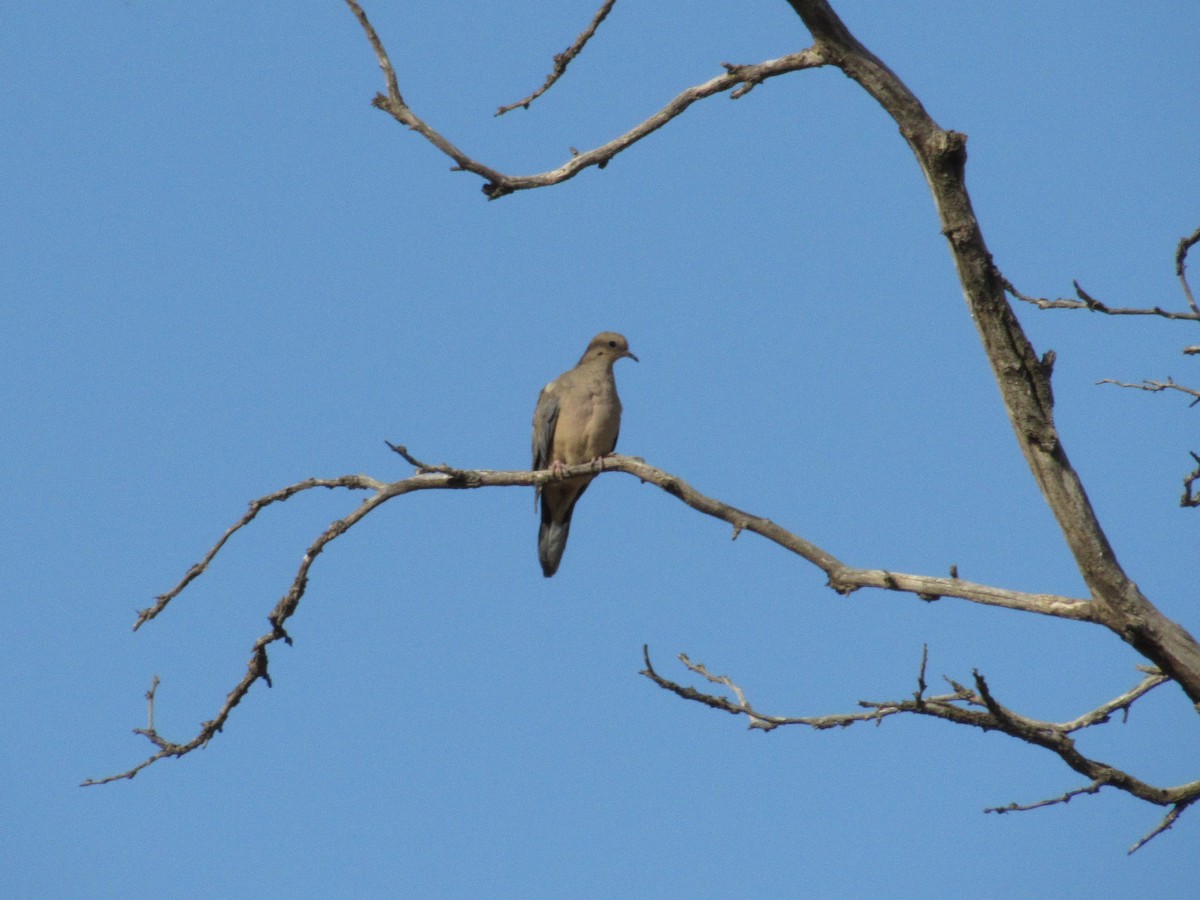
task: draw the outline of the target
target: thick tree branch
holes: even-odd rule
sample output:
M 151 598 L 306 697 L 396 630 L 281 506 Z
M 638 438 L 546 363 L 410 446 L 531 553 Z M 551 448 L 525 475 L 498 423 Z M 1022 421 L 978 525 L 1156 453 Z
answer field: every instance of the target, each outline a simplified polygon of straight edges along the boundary
M 1131 853 L 1171 825 L 1185 808 L 1200 799 L 1200 780 L 1169 788 L 1155 787 L 1118 768 L 1093 759 L 1079 751 L 1071 733 L 1109 722 L 1115 711 L 1127 713 L 1132 704 L 1168 679 L 1163 673 L 1149 669 L 1140 683 L 1117 697 L 1065 723 L 1054 723 L 1026 717 L 1000 704 L 978 670 L 972 675 L 976 686 L 973 690 L 947 678 L 953 693 L 926 696 L 925 672 L 928 652 L 923 650 L 917 690 L 910 699 L 891 701 L 859 701 L 862 712 L 809 716 L 780 716 L 752 707 L 744 690 L 726 675 L 713 675 L 703 664 L 695 663 L 682 653 L 679 657 L 686 669 L 733 694 L 733 698 L 705 692 L 667 679 L 653 668 L 647 647 L 642 648 L 645 667 L 641 673 L 657 685 L 686 700 L 747 718 L 750 728 L 768 732 L 784 725 L 801 725 L 820 730 L 872 721 L 879 725 L 885 718 L 905 713 L 935 718 L 988 731 L 997 731 L 1057 754 L 1069 767 L 1090 779 L 1089 785 L 1047 800 L 989 808 L 986 812 L 1024 811 L 1065 802 L 1081 794 L 1095 794 L 1102 787 L 1112 787 L 1157 806 L 1171 806 L 1171 810 L 1155 829 L 1131 848 Z
M 1177 246 L 1175 257 L 1175 272 L 1180 283 L 1189 307 L 1196 316 L 1200 317 L 1200 308 L 1198 308 L 1186 275 L 1186 258 L 1191 248 L 1200 241 L 1200 228 L 1197 228 L 1192 234 L 1181 239 Z
M 1184 507 L 1195 507 L 1200 506 L 1200 496 L 1193 492 L 1194 484 L 1200 479 L 1200 456 L 1194 452 L 1190 452 L 1193 459 L 1197 464 L 1197 468 L 1184 477 L 1184 492 L 1181 498 L 1180 505 Z
M 1026 462 L 1055 517 L 1096 604 L 1097 619 L 1175 679 L 1200 711 L 1200 645 L 1184 628 L 1161 614 L 1122 569 L 1061 442 L 1054 421 L 1050 375 L 1052 354 L 1039 358 L 1006 300 L 1004 279 L 993 264 L 965 186 L 966 136 L 940 128 L 903 82 L 849 32 L 826 0 L 788 0 L 813 35 L 817 54 L 852 78 L 889 113 L 912 150 L 930 188 L 969 309 L 972 314 Z

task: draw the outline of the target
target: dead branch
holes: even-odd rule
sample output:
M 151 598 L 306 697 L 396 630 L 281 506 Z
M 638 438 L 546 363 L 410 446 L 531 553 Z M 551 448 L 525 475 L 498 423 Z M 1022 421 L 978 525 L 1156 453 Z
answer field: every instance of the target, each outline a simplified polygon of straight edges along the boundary
M 393 116 L 397 121 L 420 134 L 455 162 L 454 170 L 471 172 L 486 180 L 482 190 L 488 198 L 494 200 L 516 191 L 549 186 L 569 180 L 588 167 L 604 168 L 612 158 L 665 125 L 697 101 L 741 86 L 745 89 L 732 95 L 735 99 L 768 78 L 825 64 L 822 55 L 814 48 L 753 65 L 735 66 L 726 64 L 726 73 L 683 91 L 659 111 L 614 140 L 586 152 L 573 153 L 571 159 L 558 168 L 533 175 L 523 176 L 508 175 L 472 159 L 416 114 L 403 99 L 394 68 L 382 43 L 362 8 L 355 0 L 345 1 L 360 23 L 385 75 L 387 95 L 377 94 L 372 104 Z
M 1194 406 L 1200 402 L 1200 391 L 1177 384 L 1169 375 L 1166 381 L 1157 381 L 1146 379 L 1139 383 L 1126 383 L 1111 379 L 1102 379 L 1096 382 L 1097 385 L 1104 384 L 1110 384 L 1125 388 L 1132 388 L 1152 392 L 1159 392 L 1172 390 L 1187 394 L 1194 398 L 1190 406 Z
M 1149 670 L 1141 682 L 1126 692 L 1063 724 L 1026 717 L 1000 704 L 980 672 L 973 672 L 974 690 L 948 678 L 953 693 L 926 697 L 925 672 L 928 648 L 923 648 L 917 690 L 911 699 L 892 701 L 858 701 L 868 711 L 817 716 L 782 716 L 764 712 L 751 706 L 744 690 L 726 675 L 712 675 L 704 665 L 692 662 L 684 653 L 679 658 L 688 670 L 732 693 L 734 698 L 706 693 L 663 677 L 651 664 L 648 648 L 642 648 L 645 667 L 641 673 L 662 688 L 682 698 L 733 714 L 747 717 L 750 728 L 768 732 L 784 725 L 802 725 L 820 730 L 835 727 L 847 727 L 867 720 L 881 724 L 886 717 L 902 714 L 925 716 L 995 732 L 1050 750 L 1074 770 L 1092 779 L 1086 787 L 1069 790 L 1060 796 L 1030 803 L 987 808 L 985 812 L 1001 813 L 1030 810 L 1066 802 L 1081 794 L 1095 794 L 1103 787 L 1112 787 L 1157 806 L 1171 806 L 1171 810 L 1154 830 L 1131 847 L 1131 853 L 1171 826 L 1185 808 L 1200 799 L 1200 780 L 1170 788 L 1155 787 L 1122 770 L 1083 755 L 1070 734 L 1109 722 L 1114 711 L 1127 711 L 1139 699 L 1169 679 L 1159 671 Z
M 456 169 L 481 176 L 488 199 L 565 181 L 592 165 L 602 169 L 615 156 L 679 116 L 695 102 L 728 90 L 737 99 L 768 78 L 805 69 L 834 65 L 866 91 L 893 118 L 926 177 L 965 295 L 1026 462 L 1055 517 L 1091 595 L 1085 599 L 1019 592 L 947 578 L 850 567 L 821 548 L 767 520 L 701 494 L 676 477 L 632 457 L 614 456 L 601 462 L 600 470 L 621 471 L 662 488 L 697 511 L 729 522 L 735 535 L 750 530 L 792 551 L 825 572 L 831 589 L 847 594 L 864 586 L 909 593 L 927 601 L 947 597 L 1104 625 L 1160 667 L 1131 690 L 1066 723 L 1043 722 L 1003 706 L 978 670 L 971 689 L 947 678 L 953 692 L 928 697 L 923 656 L 917 690 L 909 700 L 859 703 L 863 711 L 833 716 L 781 717 L 756 710 L 735 682 L 681 656 L 689 671 L 733 695 L 708 694 L 663 678 L 654 669 L 644 647 L 645 675 L 659 686 L 689 700 L 747 718 L 752 728 L 768 731 L 788 723 L 828 729 L 910 713 L 1003 733 L 1050 751 L 1090 781 L 1087 786 L 1026 807 L 1011 804 L 999 812 L 1068 802 L 1071 797 L 1111 787 L 1172 810 L 1134 849 L 1168 828 L 1200 795 L 1200 782 L 1160 789 L 1079 752 L 1072 734 L 1107 721 L 1163 682 L 1173 679 L 1200 709 L 1200 646 L 1186 630 L 1160 613 L 1122 569 L 1064 449 L 1054 421 L 1051 381 L 1052 350 L 1039 357 L 1017 320 L 1007 296 L 1047 308 L 1081 308 L 1112 315 L 1156 315 L 1171 319 L 1200 319 L 1186 276 L 1186 252 L 1200 240 L 1200 230 L 1179 243 L 1175 265 L 1190 309 L 1184 312 L 1107 306 L 1075 284 L 1077 300 L 1051 300 L 1020 295 L 994 266 L 965 185 L 966 135 L 941 128 L 902 81 L 851 34 L 826 0 L 788 0 L 815 40 L 807 50 L 752 65 L 724 64 L 725 74 L 683 91 L 656 113 L 616 139 L 573 157 L 561 167 L 530 176 L 510 176 L 469 157 L 406 104 L 392 62 L 358 2 L 347 0 L 376 56 L 388 89 L 372 102 L 453 159 Z M 360 476 L 304 481 L 257 500 L 177 586 L 139 615 L 137 626 L 156 616 L 209 565 L 228 539 L 267 506 L 314 487 L 372 490 L 372 495 L 351 514 L 332 523 L 308 546 L 292 584 L 268 617 L 272 628 L 254 643 L 246 672 L 214 719 L 201 724 L 198 734 L 184 745 L 167 741 L 153 728 L 155 681 L 148 695 L 150 721 L 142 733 L 158 751 L 128 771 L 85 785 L 129 778 L 164 756 L 182 756 L 210 740 L 258 679 L 270 685 L 267 650 L 276 641 L 292 642 L 285 627 L 305 592 L 309 569 L 323 548 L 388 500 L 417 490 L 536 485 L 553 478 L 598 471 L 590 464 L 556 473 L 467 470 L 421 464 L 401 448 L 393 448 L 418 469 L 414 476 L 387 484 Z M 580 51 L 590 36 L 586 31 L 577 42 Z M 610 3 L 592 21 L 597 27 Z
M 147 766 L 167 756 L 180 757 L 206 744 L 221 730 L 229 715 L 260 678 L 270 687 L 268 647 L 278 641 L 293 642 L 284 625 L 297 608 L 306 590 L 310 568 L 326 546 L 388 501 L 415 491 L 435 489 L 473 489 L 487 487 L 535 486 L 557 478 L 608 471 L 625 472 L 654 485 L 701 512 L 732 524 L 736 529 L 754 532 L 793 552 L 825 571 L 831 588 L 845 595 L 864 586 L 917 595 L 924 601 L 943 596 L 1078 621 L 1093 621 L 1093 604 L 1084 599 L 1016 591 L 949 578 L 852 567 L 803 538 L 762 517 L 753 515 L 700 493 L 678 477 L 632 457 L 615 454 L 600 461 L 566 468 L 560 474 L 550 470 L 534 471 L 469 470 L 420 462 L 402 445 L 387 444 L 418 471 L 411 477 L 387 483 L 362 475 L 301 481 L 250 502 L 249 511 L 225 531 L 215 544 L 173 589 L 157 597 L 154 605 L 138 613 L 135 629 L 161 614 L 190 583 L 203 574 L 233 534 L 253 520 L 262 509 L 307 490 L 319 488 L 373 491 L 371 495 L 349 514 L 330 523 L 307 548 L 293 581 L 267 618 L 272 628 L 253 643 L 245 674 L 227 696 L 226 701 L 213 719 L 202 723 L 196 735 L 184 744 L 167 741 L 155 731 L 152 718 L 148 728 L 135 730 L 159 748 L 157 752 L 127 772 L 84 782 L 85 786 L 131 778 Z M 763 716 L 761 728 L 774 721 Z M 889 714 L 876 711 L 864 719 Z
M 1000 276 L 1005 291 L 1014 298 L 1042 309 L 1081 309 L 1113 316 L 1154 316 L 1174 320 L 1200 320 L 1200 311 L 1196 310 L 1188 292 L 1189 305 L 1193 308 L 1185 311 L 1171 311 L 1160 306 L 1146 307 L 1116 307 L 1110 306 L 1092 296 L 1082 288 L 1078 281 L 1073 281 L 1077 299 L 1060 297 L 1053 299 L 1028 295 L 1017 290 L 1013 284 L 1004 277 Z
M 1190 388 L 1186 388 L 1181 384 L 1176 384 L 1175 379 L 1168 376 L 1164 382 L 1153 382 L 1148 378 L 1137 383 L 1127 382 L 1119 382 L 1114 378 L 1101 378 L 1096 384 L 1114 384 L 1119 388 L 1134 388 L 1144 391 L 1151 391 L 1154 395 L 1159 391 L 1173 390 L 1194 397 L 1193 401 L 1188 403 L 1188 407 L 1194 407 L 1196 403 L 1200 403 L 1200 391 Z
M 589 24 L 570 47 L 553 57 L 553 69 L 542 86 L 521 100 L 499 108 L 494 115 L 499 116 L 518 108 L 528 109 L 531 103 L 551 88 L 565 73 L 568 66 L 579 54 L 615 5 L 616 0 L 605 0 Z
M 1077 473 L 1070 462 L 1054 419 L 1049 354 L 1038 356 L 1007 300 L 1005 285 L 985 241 L 965 183 L 966 135 L 939 127 L 910 89 L 851 33 L 826 0 L 788 0 L 814 37 L 814 47 L 827 64 L 835 66 L 860 85 L 892 117 L 913 153 L 929 186 L 963 291 L 1025 460 L 1056 520 L 1092 597 L 1097 619 L 1176 681 L 1200 711 L 1200 644 L 1185 629 L 1159 612 L 1122 568 Z
M 1200 317 L 1200 308 L 1198 308 L 1186 276 L 1186 262 L 1187 254 L 1194 245 L 1200 241 L 1200 228 L 1197 228 L 1192 234 L 1181 239 L 1177 246 L 1175 257 L 1175 270 L 1188 304 L 1193 313 Z
M 1038 356 L 1006 299 L 1009 285 L 994 265 L 965 185 L 966 135 L 939 127 L 905 83 L 852 35 L 826 0 L 788 0 L 815 40 L 812 48 L 753 66 L 727 66 L 725 75 L 684 91 L 659 112 L 614 141 L 574 157 L 562 167 L 533 176 L 508 176 L 469 158 L 413 112 L 402 99 L 393 64 L 358 2 L 346 0 L 375 52 L 387 84 L 388 96 L 378 95 L 374 103 L 423 136 L 455 161 L 457 169 L 475 172 L 487 181 L 483 190 L 492 199 L 515 191 L 559 183 L 591 165 L 603 166 L 618 153 L 672 120 L 699 99 L 742 85 L 742 93 L 767 77 L 819 66 L 834 65 L 866 91 L 893 118 L 925 175 L 971 312 L 1020 447 L 1033 476 L 1052 511 L 1093 599 L 1086 618 L 1102 623 L 1175 680 L 1200 710 L 1200 644 L 1182 626 L 1162 615 L 1124 571 L 1094 511 L 1079 476 L 1070 463 L 1054 421 L 1051 379 L 1053 351 Z M 849 590 L 866 584 L 843 580 L 835 565 L 828 569 L 832 586 Z M 894 587 L 899 578 L 885 571 L 872 574 L 870 586 Z M 951 585 L 934 585 L 922 592 L 930 596 L 955 595 Z M 1098 309 L 1102 305 L 1077 287 L 1081 303 Z M 1180 270 L 1189 244 L 1186 240 L 1176 255 Z M 745 525 L 734 521 L 735 534 Z M 1197 317 L 1195 310 L 1178 317 Z
M 1072 282 L 1077 299 L 1063 298 L 1052 299 L 1027 295 L 1017 290 L 1009 280 L 998 274 L 1005 291 L 1014 298 L 1042 309 L 1083 309 L 1108 315 L 1154 316 L 1176 320 L 1200 320 L 1200 308 L 1198 308 L 1186 276 L 1186 260 L 1188 252 L 1200 239 L 1200 227 L 1190 235 L 1180 239 L 1175 252 L 1175 273 L 1181 285 L 1188 308 L 1186 311 L 1168 311 L 1160 306 L 1146 307 L 1112 307 L 1098 300 L 1083 289 L 1077 280 Z M 1184 353 L 1196 352 L 1199 348 L 1185 348 Z
M 1191 452 L 1192 459 L 1198 464 L 1196 469 L 1189 473 L 1184 479 L 1184 492 L 1181 498 L 1180 505 L 1184 507 L 1195 507 L 1200 506 L 1200 495 L 1194 494 L 1193 489 L 1196 481 L 1200 479 L 1200 456 L 1193 452 Z

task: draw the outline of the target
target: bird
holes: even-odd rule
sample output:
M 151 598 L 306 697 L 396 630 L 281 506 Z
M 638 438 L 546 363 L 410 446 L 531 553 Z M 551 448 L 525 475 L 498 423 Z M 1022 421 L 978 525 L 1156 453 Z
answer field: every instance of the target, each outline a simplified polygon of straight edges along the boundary
M 534 470 L 550 469 L 560 474 L 565 467 L 596 461 L 614 451 L 618 437 L 622 408 L 617 392 L 613 370 L 614 364 L 623 357 L 638 361 L 622 334 L 605 331 L 593 337 L 577 365 L 546 385 L 540 393 L 533 417 L 532 452 Z M 595 475 L 585 475 L 546 482 L 535 487 L 535 506 L 540 499 L 541 519 L 538 538 L 538 556 L 545 578 L 553 576 L 558 569 L 565 547 L 575 504 Z

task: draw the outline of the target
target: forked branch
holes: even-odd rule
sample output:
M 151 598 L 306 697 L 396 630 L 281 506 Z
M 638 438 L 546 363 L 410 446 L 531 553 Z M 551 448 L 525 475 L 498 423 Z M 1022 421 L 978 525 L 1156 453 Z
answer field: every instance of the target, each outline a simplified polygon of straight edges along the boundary
M 1094 606 L 1086 600 L 1049 594 L 1034 594 L 968 582 L 955 577 L 927 576 L 849 566 L 818 546 L 760 516 L 752 515 L 714 498 L 701 494 L 680 478 L 633 457 L 612 454 L 596 464 L 589 463 L 564 469 L 561 474 L 550 472 L 472 470 L 422 463 L 403 446 L 388 444 L 391 449 L 416 468 L 414 476 L 390 483 L 357 474 L 328 479 L 307 479 L 252 501 L 246 514 L 236 521 L 172 589 L 157 597 L 154 604 L 138 613 L 135 629 L 161 614 L 182 591 L 205 571 L 230 538 L 266 508 L 305 491 L 321 488 L 371 491 L 371 495 L 346 516 L 330 523 L 306 549 L 293 581 L 268 616 L 271 628 L 253 643 L 245 672 L 213 719 L 203 722 L 195 736 L 183 743 L 169 741 L 156 732 L 153 722 L 153 689 L 150 695 L 151 717 L 148 728 L 135 730 L 158 748 L 150 757 L 123 773 L 84 782 L 87 786 L 131 778 L 149 765 L 165 757 L 180 757 L 208 743 L 223 727 L 230 714 L 260 678 L 270 687 L 268 647 L 277 642 L 292 643 L 285 626 L 305 594 L 310 570 L 322 550 L 386 502 L 412 492 L 435 489 L 474 489 L 488 487 L 531 487 L 559 477 L 609 471 L 624 472 L 656 486 L 696 510 L 731 524 L 735 539 L 742 530 L 757 533 L 824 570 L 833 589 L 845 595 L 865 586 L 912 594 L 927 601 L 943 596 L 1079 621 L 1091 621 Z
M 751 729 L 770 731 L 782 726 L 799 725 L 819 730 L 848 726 L 868 721 L 880 724 L 888 717 L 905 714 L 935 718 L 988 731 L 995 731 L 1048 750 L 1059 756 L 1070 768 L 1090 779 L 1088 785 L 1042 801 L 988 808 L 984 811 L 998 813 L 1029 810 L 1067 802 L 1077 795 L 1097 793 L 1103 786 L 1115 788 L 1152 804 L 1171 808 L 1159 825 L 1130 848 L 1131 853 L 1172 825 L 1183 810 L 1200 798 L 1200 781 L 1168 788 L 1155 787 L 1122 770 L 1084 755 L 1079 749 L 1073 734 L 1109 722 L 1118 711 L 1126 716 L 1134 703 L 1169 679 L 1157 670 L 1143 668 L 1144 678 L 1131 689 L 1067 722 L 1055 723 L 1021 715 L 999 703 L 981 672 L 973 672 L 974 689 L 947 678 L 951 693 L 929 696 L 926 692 L 927 648 L 923 649 L 916 690 L 910 698 L 888 701 L 858 701 L 862 711 L 814 716 L 783 716 L 753 708 L 745 691 L 728 676 L 713 674 L 702 664 L 691 661 L 685 653 L 678 658 L 689 671 L 726 690 L 732 696 L 702 691 L 666 678 L 653 668 L 647 647 L 643 647 L 643 675 L 662 688 L 681 698 L 735 715 L 745 716 Z
M 730 90 L 734 99 L 741 97 L 756 85 L 770 78 L 796 71 L 825 65 L 822 55 L 814 48 L 752 65 L 725 64 L 726 73 L 681 92 L 660 110 L 619 137 L 591 150 L 573 153 L 572 158 L 557 168 L 532 175 L 519 176 L 503 173 L 470 157 L 413 111 L 403 98 L 394 67 L 384 46 L 360 5 L 354 0 L 345 0 L 364 30 L 385 76 L 387 94 L 377 94 L 372 104 L 393 116 L 397 121 L 420 134 L 455 163 L 453 170 L 471 172 L 486 180 L 482 190 L 489 199 L 496 199 L 517 191 L 550 186 L 571 179 L 588 167 L 604 168 L 612 158 L 656 131 L 681 114 L 697 101 Z

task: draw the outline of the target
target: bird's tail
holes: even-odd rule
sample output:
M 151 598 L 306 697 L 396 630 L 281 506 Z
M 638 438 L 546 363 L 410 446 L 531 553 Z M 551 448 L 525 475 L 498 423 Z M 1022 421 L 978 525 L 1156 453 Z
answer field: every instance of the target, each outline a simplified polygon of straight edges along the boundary
M 579 494 L 567 504 L 559 504 L 560 509 L 554 509 L 555 504 L 547 503 L 547 498 L 543 495 L 541 509 L 541 522 L 538 539 L 538 555 L 544 576 L 548 578 L 554 575 L 560 564 L 569 534 L 572 513 Z

